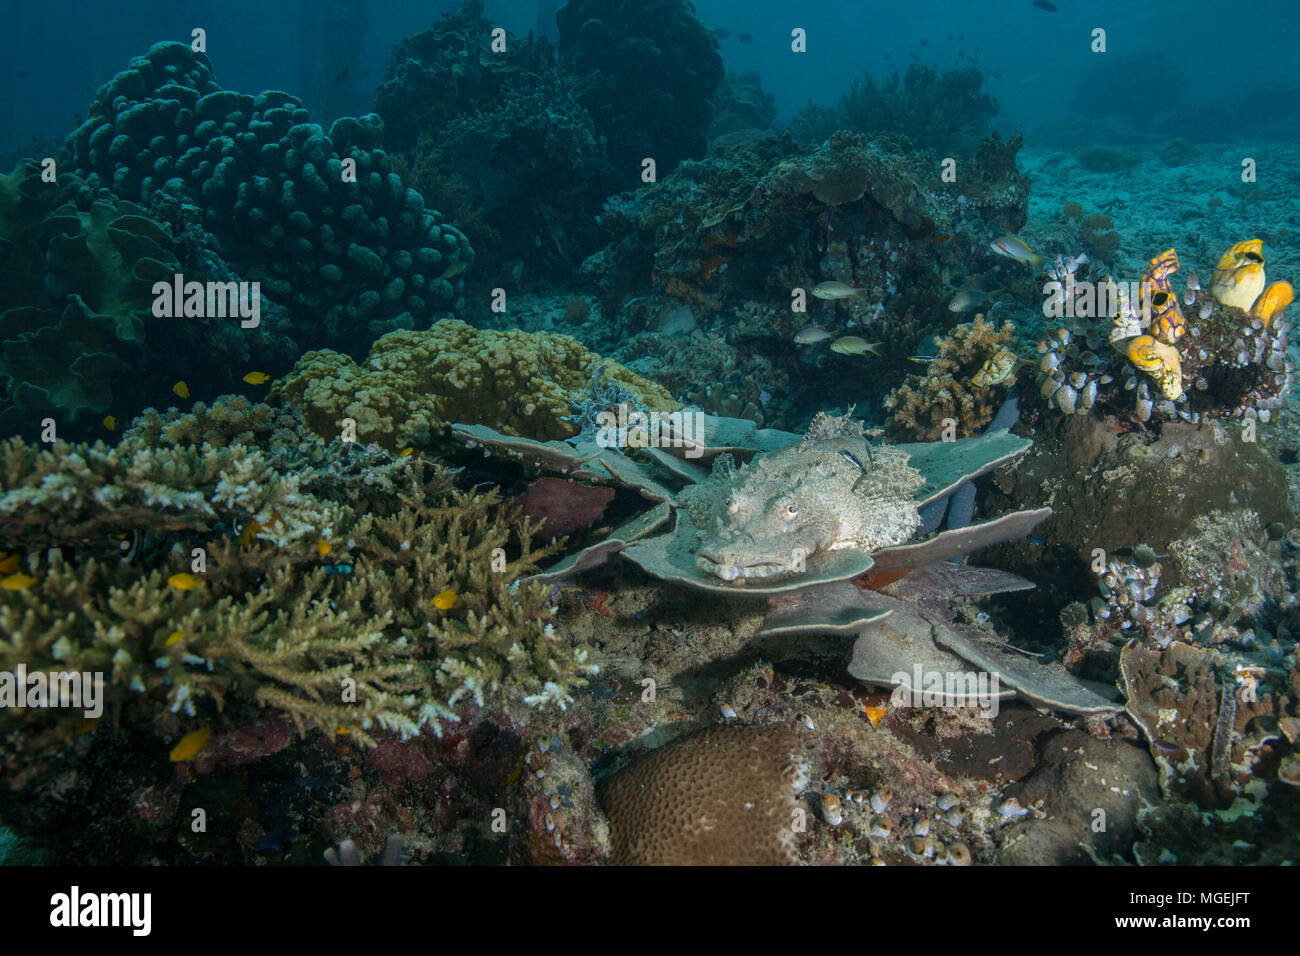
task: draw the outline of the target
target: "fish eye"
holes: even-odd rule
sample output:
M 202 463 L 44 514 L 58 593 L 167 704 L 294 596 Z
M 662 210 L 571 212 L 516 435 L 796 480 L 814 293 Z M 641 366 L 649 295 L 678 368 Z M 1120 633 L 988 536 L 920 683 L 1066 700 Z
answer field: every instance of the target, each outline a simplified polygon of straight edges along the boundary
M 784 515 L 787 520 L 792 520 L 798 516 L 798 509 L 796 503 L 790 502 L 784 506 Z

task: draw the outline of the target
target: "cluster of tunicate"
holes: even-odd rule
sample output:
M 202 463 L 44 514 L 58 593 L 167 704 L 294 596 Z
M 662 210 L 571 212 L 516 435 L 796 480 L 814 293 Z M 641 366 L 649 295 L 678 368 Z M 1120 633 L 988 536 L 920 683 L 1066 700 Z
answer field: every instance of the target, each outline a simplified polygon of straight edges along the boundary
M 338 119 L 327 135 L 292 95 L 270 90 L 254 97 L 221 88 L 205 55 L 177 42 L 156 44 L 100 89 L 90 116 L 66 141 L 75 165 L 91 185 L 107 185 L 116 195 L 168 210 L 181 203 L 202 209 L 202 226 L 219 242 L 221 255 L 246 279 L 260 281 L 263 294 L 292 310 L 300 340 L 319 333 L 325 341 L 353 348 L 385 330 L 426 326 L 435 312 L 461 306 L 462 273 L 474 255 L 463 235 L 425 207 L 421 195 L 405 186 L 382 149 L 383 125 L 378 116 Z M 355 180 L 344 163 L 355 161 Z
M 1178 602 L 1159 603 L 1155 601 L 1163 569 L 1153 550 L 1145 545 L 1138 545 L 1126 560 L 1111 559 L 1097 583 L 1102 596 L 1089 601 L 1089 608 L 1096 621 L 1118 620 L 1121 631 L 1128 631 L 1137 628 L 1162 647 L 1181 635 L 1179 628 L 1193 616 L 1186 604 Z
M 1291 285 L 1279 281 L 1265 287 L 1260 241 L 1253 240 L 1235 245 L 1219 262 L 1209 289 L 1203 289 L 1195 273 L 1187 275 L 1181 295 L 1170 278 L 1182 268 L 1172 248 L 1152 260 L 1138 287 L 1138 298 L 1106 276 L 1096 285 L 1097 303 L 1111 304 L 1108 329 L 1093 320 L 1073 319 L 1069 325 L 1051 329 L 1039 345 L 1040 394 L 1054 408 L 1067 413 L 1085 413 L 1096 405 L 1113 414 L 1128 414 L 1139 422 L 1216 419 L 1271 422 L 1296 380 L 1294 367 L 1286 358 L 1290 327 L 1282 315 L 1291 300 Z M 1052 271 L 1067 296 L 1073 294 L 1074 269 Z
M 1104 340 L 1097 331 L 1077 323 L 1069 327 L 1062 326 L 1049 329 L 1046 337 L 1038 342 L 1037 350 L 1041 357 L 1038 364 L 1040 394 L 1053 407 L 1066 414 L 1087 414 L 1106 391 L 1113 391 L 1114 377 L 1103 348 Z

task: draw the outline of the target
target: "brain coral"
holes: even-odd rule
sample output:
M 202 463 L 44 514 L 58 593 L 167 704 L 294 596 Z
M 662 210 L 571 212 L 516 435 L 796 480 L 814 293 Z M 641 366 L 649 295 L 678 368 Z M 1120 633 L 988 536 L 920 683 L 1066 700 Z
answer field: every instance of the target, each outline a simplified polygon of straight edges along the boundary
M 772 865 L 797 863 L 793 827 L 798 796 L 807 784 L 807 768 L 803 760 L 801 742 L 784 725 L 715 727 L 657 750 L 603 782 L 600 797 L 610 821 L 612 850 L 610 862 L 621 865 Z
M 542 440 L 570 438 L 580 430 L 566 419 L 591 395 L 592 372 L 602 361 L 575 339 L 559 334 L 480 330 L 460 321 L 447 318 L 426 331 L 397 331 L 377 339 L 364 366 L 341 354 L 325 350 L 306 353 L 291 372 L 276 383 L 275 394 L 300 408 L 310 428 L 322 436 L 336 437 L 343 417 L 355 419 L 358 440 L 396 450 L 409 444 L 423 444 L 453 422 L 485 424 L 507 433 Z M 653 410 L 675 410 L 681 406 L 661 387 L 612 362 L 606 363 L 605 378 L 619 383 Z
M 179 42 L 158 43 L 100 89 L 88 118 L 65 143 L 75 166 L 92 185 L 108 185 L 118 197 L 201 211 L 201 223 L 232 267 L 246 279 L 261 281 L 263 294 L 292 310 L 302 338 L 307 334 L 323 334 L 326 341 L 356 348 L 359 327 L 377 333 L 426 323 L 435 311 L 458 305 L 462 280 L 455 278 L 474 257 L 465 237 L 424 206 L 422 195 L 404 186 L 382 149 L 383 121 L 377 116 L 338 119 L 327 136 L 293 95 L 270 90 L 253 97 L 220 87 L 206 56 Z M 355 181 L 345 181 L 343 161 L 356 160 Z

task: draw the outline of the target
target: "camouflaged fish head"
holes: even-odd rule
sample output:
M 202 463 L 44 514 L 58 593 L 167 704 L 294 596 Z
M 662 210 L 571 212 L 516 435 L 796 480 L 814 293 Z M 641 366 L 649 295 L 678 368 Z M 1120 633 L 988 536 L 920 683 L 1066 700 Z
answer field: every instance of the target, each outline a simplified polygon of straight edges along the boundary
M 913 495 L 924 479 L 908 462 L 908 456 L 894 447 L 869 445 L 858 423 L 820 413 L 799 445 L 758 457 L 746 467 L 735 472 L 724 494 L 719 495 L 712 530 L 701 543 L 696 556 L 698 568 L 726 581 L 800 573 L 806 561 L 817 553 L 850 548 L 869 552 L 908 540 L 921 523 Z

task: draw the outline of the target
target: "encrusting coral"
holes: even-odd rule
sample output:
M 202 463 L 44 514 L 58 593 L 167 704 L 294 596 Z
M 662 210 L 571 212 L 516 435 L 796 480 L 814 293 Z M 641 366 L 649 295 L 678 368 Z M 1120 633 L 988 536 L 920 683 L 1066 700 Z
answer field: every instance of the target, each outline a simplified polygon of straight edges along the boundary
M 978 434 L 990 423 L 1002 404 L 1010 377 L 996 384 L 978 385 L 982 368 L 996 356 L 1007 353 L 1013 377 L 1016 360 L 1008 345 L 1015 341 L 1015 328 L 1009 321 L 999 328 L 978 314 L 973 322 L 956 325 L 949 334 L 936 339 L 936 355 L 929 363 L 924 376 L 911 376 L 885 399 L 885 406 L 891 413 L 889 425 L 892 432 L 909 440 L 936 441 L 945 437 L 945 420 L 953 420 L 958 436 L 966 437 Z
M 426 445 L 453 423 L 485 423 L 504 432 L 544 440 L 572 437 L 581 430 L 571 420 L 575 406 L 591 394 L 593 369 L 601 360 L 570 336 L 515 330 L 478 330 L 458 320 L 443 320 L 426 331 L 396 331 L 377 340 L 364 367 L 338 352 L 309 351 L 272 392 L 301 410 L 310 428 L 322 437 L 338 436 L 343 418 L 355 420 L 358 440 L 396 451 L 408 445 Z M 602 381 L 618 385 L 654 410 L 673 411 L 681 406 L 662 388 L 614 363 L 605 363 Z
M 564 706 L 594 668 L 550 623 L 549 587 L 520 580 L 555 548 L 533 546 L 534 525 L 492 492 L 455 490 L 451 472 L 414 456 L 393 458 L 371 446 L 304 440 L 292 413 L 220 403 L 211 410 L 199 404 L 193 416 L 149 416 L 116 446 L 60 444 L 43 451 L 14 438 L 1 447 L 0 548 L 13 552 L 24 582 L 0 600 L 0 670 L 101 672 L 105 677 L 106 717 L 140 734 L 173 738 L 197 727 L 237 722 L 249 707 L 268 706 L 286 712 L 298 727 L 371 745 L 382 730 L 404 737 L 457 720 L 474 707 Z M 35 782 L 84 727 L 81 710 L 5 709 L 0 724 L 0 765 L 15 788 Z M 169 446 L 157 436 L 198 433 L 213 444 Z M 227 442 L 234 434 L 258 436 L 265 449 Z

